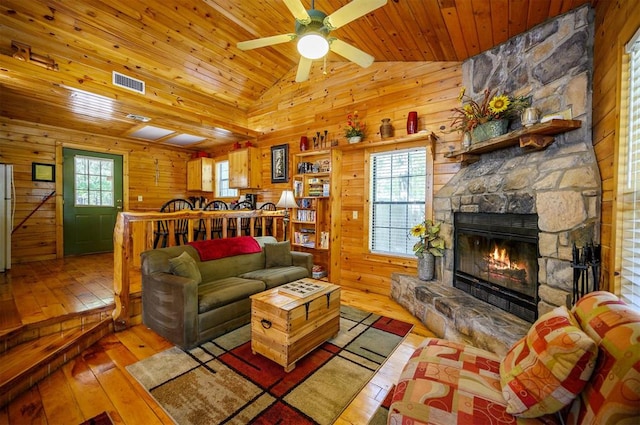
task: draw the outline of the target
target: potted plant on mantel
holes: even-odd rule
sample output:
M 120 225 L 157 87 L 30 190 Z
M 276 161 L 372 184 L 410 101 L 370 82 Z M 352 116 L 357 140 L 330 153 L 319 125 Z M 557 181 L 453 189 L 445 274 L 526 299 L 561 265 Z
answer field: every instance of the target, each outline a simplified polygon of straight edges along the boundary
M 420 239 L 415 243 L 413 247 L 414 254 L 418 257 L 418 278 L 421 280 L 433 280 L 435 267 L 435 257 L 443 257 L 445 247 L 444 240 L 439 235 L 441 223 L 436 223 L 426 218 L 424 221 L 412 227 L 409 234 Z
M 350 143 L 356 143 L 360 142 L 363 138 L 366 125 L 360 121 L 359 122 L 358 112 L 354 110 L 354 114 L 347 114 L 347 125 L 345 128 L 345 135 L 349 142 Z
M 478 102 L 466 95 L 463 87 L 458 98 L 464 104 L 461 106 L 452 110 L 454 113 L 451 124 L 452 131 L 458 131 L 464 134 L 469 134 L 473 136 L 473 142 L 479 142 L 506 133 L 510 119 L 520 116 L 523 110 L 531 105 L 531 98 L 526 96 L 512 96 L 503 94 L 499 95 L 495 94 L 495 91 L 485 90 L 482 100 Z

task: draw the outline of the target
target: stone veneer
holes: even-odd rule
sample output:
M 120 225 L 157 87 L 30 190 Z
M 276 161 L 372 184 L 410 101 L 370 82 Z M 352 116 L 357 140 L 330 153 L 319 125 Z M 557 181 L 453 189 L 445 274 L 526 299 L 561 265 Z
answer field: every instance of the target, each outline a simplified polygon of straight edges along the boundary
M 453 283 L 453 216 L 455 212 L 507 213 L 538 214 L 539 240 L 539 314 L 566 303 L 572 287 L 571 251 L 573 243 L 582 246 L 589 242 L 599 243 L 599 231 L 601 188 L 599 171 L 592 143 L 591 110 L 592 77 L 591 73 L 593 34 L 592 9 L 586 6 L 542 25 L 491 50 L 468 60 L 463 65 L 463 81 L 472 88 L 470 96 L 477 96 L 486 88 L 500 87 L 505 93 L 532 96 L 532 103 L 543 115 L 571 108 L 574 119 L 582 120 L 582 128 L 555 136 L 555 142 L 544 150 L 531 152 L 516 146 L 481 155 L 481 160 L 463 168 L 434 196 L 434 218 L 444 223 L 447 245 L 444 272 L 439 278 L 445 283 Z M 520 127 L 520 122 L 512 122 L 511 127 Z
M 453 287 L 453 217 L 455 212 L 505 213 L 538 214 L 539 239 L 538 308 L 539 315 L 566 303 L 572 288 L 571 248 L 574 242 L 580 247 L 589 242 L 599 243 L 600 201 L 601 196 L 600 177 L 592 142 L 591 113 L 593 38 L 593 12 L 589 6 L 584 6 L 533 29 L 463 63 L 463 80 L 467 95 L 478 99 L 487 88 L 513 95 L 531 95 L 533 105 L 544 115 L 571 108 L 573 119 L 582 120 L 582 128 L 555 136 L 555 142 L 542 151 L 528 151 L 516 146 L 482 154 L 479 161 L 463 167 L 434 197 L 434 218 L 443 223 L 441 232 L 447 247 L 443 261 L 435 270 L 438 283 Z M 511 131 L 521 126 L 518 119 L 510 124 Z M 486 311 L 498 310 L 486 304 Z

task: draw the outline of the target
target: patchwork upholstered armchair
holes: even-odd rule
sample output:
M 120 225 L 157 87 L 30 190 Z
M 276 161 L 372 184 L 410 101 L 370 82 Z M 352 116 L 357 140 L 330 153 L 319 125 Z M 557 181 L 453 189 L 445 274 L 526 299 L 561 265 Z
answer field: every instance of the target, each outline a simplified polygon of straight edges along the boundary
M 504 358 L 487 351 L 470 346 L 436 338 L 428 338 L 413 354 L 405 366 L 393 395 L 388 418 L 388 424 L 524 424 L 640 424 L 640 314 L 611 293 L 599 291 L 583 296 L 571 310 L 560 307 L 540 317 L 525 337 L 514 345 Z

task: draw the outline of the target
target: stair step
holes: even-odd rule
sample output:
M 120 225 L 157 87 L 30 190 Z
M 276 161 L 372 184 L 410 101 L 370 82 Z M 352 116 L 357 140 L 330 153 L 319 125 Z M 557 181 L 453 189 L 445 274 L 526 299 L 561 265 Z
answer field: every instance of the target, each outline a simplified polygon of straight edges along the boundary
M 111 317 L 105 317 L 98 321 L 85 326 L 80 326 L 39 337 L 19 344 L 9 349 L 0 356 L 0 408 L 6 405 L 38 382 L 52 373 L 65 363 L 77 355 L 104 336 L 113 332 L 113 321 Z M 57 326 L 55 323 L 47 326 Z
M 76 328 L 85 328 L 95 323 L 98 323 L 107 318 L 111 318 L 111 315 L 114 308 L 114 304 L 109 305 L 86 311 L 68 314 L 36 322 L 24 324 L 19 323 L 13 327 L 0 330 L 0 355 L 21 344 L 50 335 L 55 335 Z

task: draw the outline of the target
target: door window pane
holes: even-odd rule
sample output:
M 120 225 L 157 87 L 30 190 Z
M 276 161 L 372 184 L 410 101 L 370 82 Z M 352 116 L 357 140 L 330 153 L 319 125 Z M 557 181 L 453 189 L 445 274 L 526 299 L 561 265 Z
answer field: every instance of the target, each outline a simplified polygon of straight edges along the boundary
M 114 164 L 113 160 L 109 159 L 96 158 L 77 155 L 74 159 L 75 189 L 75 206 L 97 206 L 114 207 L 114 191 L 113 180 Z

